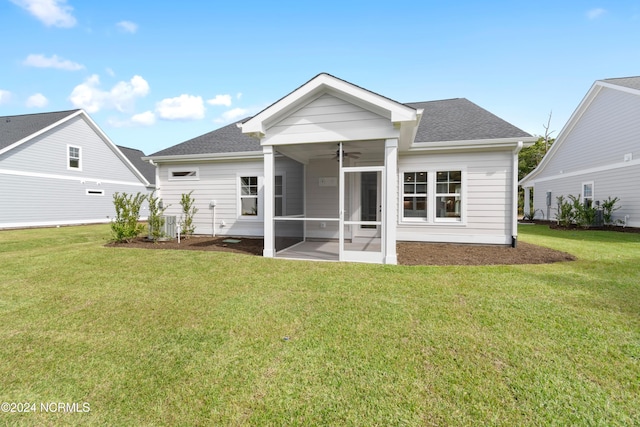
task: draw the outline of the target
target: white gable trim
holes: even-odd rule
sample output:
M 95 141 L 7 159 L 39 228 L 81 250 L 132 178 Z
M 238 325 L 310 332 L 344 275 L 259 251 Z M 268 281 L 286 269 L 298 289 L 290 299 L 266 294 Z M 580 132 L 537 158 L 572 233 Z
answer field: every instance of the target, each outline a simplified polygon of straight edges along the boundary
M 558 135 L 554 143 L 536 168 L 518 183 L 522 186 L 531 186 L 532 182 L 541 181 L 534 178 L 539 175 L 543 171 L 565 140 L 572 131 L 594 100 L 603 88 L 607 88 L 635 95 L 640 97 L 640 91 L 638 90 L 602 81 L 596 81 L 590 89 L 569 119 L 567 123 Z
M 83 109 L 78 111 L 74 112 L 54 123 L 33 133 L 22 139 L 0 150 L 0 155 L 1 155 L 47 132 L 50 130 L 55 128 L 77 116 L 84 113 Z
M 327 93 L 389 118 L 392 123 L 415 122 L 418 117 L 417 110 L 389 99 L 327 74 L 322 73 L 315 77 L 288 95 L 273 104 L 244 123 L 240 125 L 243 133 L 261 138 L 265 135 L 268 125 L 287 115 L 292 111 L 315 99 L 322 94 Z

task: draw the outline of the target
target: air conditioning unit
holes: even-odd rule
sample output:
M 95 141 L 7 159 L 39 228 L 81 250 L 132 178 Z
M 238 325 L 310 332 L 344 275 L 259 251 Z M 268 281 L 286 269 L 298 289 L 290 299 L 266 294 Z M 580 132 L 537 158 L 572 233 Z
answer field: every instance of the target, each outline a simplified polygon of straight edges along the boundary
M 157 240 L 161 241 L 174 240 L 177 236 L 177 216 L 165 215 L 163 217 L 164 221 L 162 237 Z M 153 231 L 151 227 L 149 227 L 149 232 L 148 239 L 153 241 Z

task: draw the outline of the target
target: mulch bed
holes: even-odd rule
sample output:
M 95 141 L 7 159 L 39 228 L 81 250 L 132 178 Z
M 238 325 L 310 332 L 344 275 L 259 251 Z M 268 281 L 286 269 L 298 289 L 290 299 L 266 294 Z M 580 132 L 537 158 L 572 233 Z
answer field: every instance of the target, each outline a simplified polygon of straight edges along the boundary
M 398 261 L 399 265 L 494 265 L 517 264 L 540 264 L 576 260 L 570 254 L 535 245 L 519 242 L 516 248 L 490 245 L 475 245 L 432 243 L 401 242 L 397 243 Z M 216 237 L 206 236 L 194 236 L 188 239 L 184 239 L 178 244 L 177 240 L 154 243 L 141 236 L 130 243 L 110 243 L 106 246 L 117 247 L 126 247 L 163 250 L 171 249 L 176 250 L 222 251 L 261 256 L 263 248 L 263 240 L 256 238 L 238 238 L 239 243 L 225 243 L 229 236 Z

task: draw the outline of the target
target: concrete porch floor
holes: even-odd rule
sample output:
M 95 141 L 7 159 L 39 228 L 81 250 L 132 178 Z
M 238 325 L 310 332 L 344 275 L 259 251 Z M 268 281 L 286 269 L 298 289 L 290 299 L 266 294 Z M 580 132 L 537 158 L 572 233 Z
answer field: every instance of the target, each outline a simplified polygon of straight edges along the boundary
M 327 261 L 339 261 L 339 241 L 331 240 L 333 241 L 305 241 L 282 250 L 276 254 L 276 258 Z M 358 238 L 351 242 L 345 242 L 345 250 L 349 251 L 372 252 L 381 252 L 381 242 L 380 238 Z

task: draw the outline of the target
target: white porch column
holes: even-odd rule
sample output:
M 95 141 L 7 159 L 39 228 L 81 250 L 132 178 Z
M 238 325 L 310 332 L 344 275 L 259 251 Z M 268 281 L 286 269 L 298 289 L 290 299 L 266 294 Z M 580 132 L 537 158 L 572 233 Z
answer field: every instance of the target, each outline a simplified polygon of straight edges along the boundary
M 398 184 L 397 180 L 398 174 L 398 139 L 394 139 L 385 140 L 385 180 L 384 189 L 385 195 L 384 199 L 383 212 L 385 237 L 383 242 L 384 246 L 384 264 L 397 264 L 397 254 L 396 250 L 397 230 L 398 206 Z
M 528 215 L 530 211 L 530 187 L 524 187 L 524 204 L 523 211 L 524 215 Z
M 263 214 L 264 228 L 264 242 L 263 257 L 273 258 L 275 255 L 275 244 L 274 203 L 274 185 L 275 181 L 274 176 L 275 171 L 274 158 L 274 151 L 272 146 L 263 146 L 264 166 L 263 191 L 264 191 L 264 210 Z

